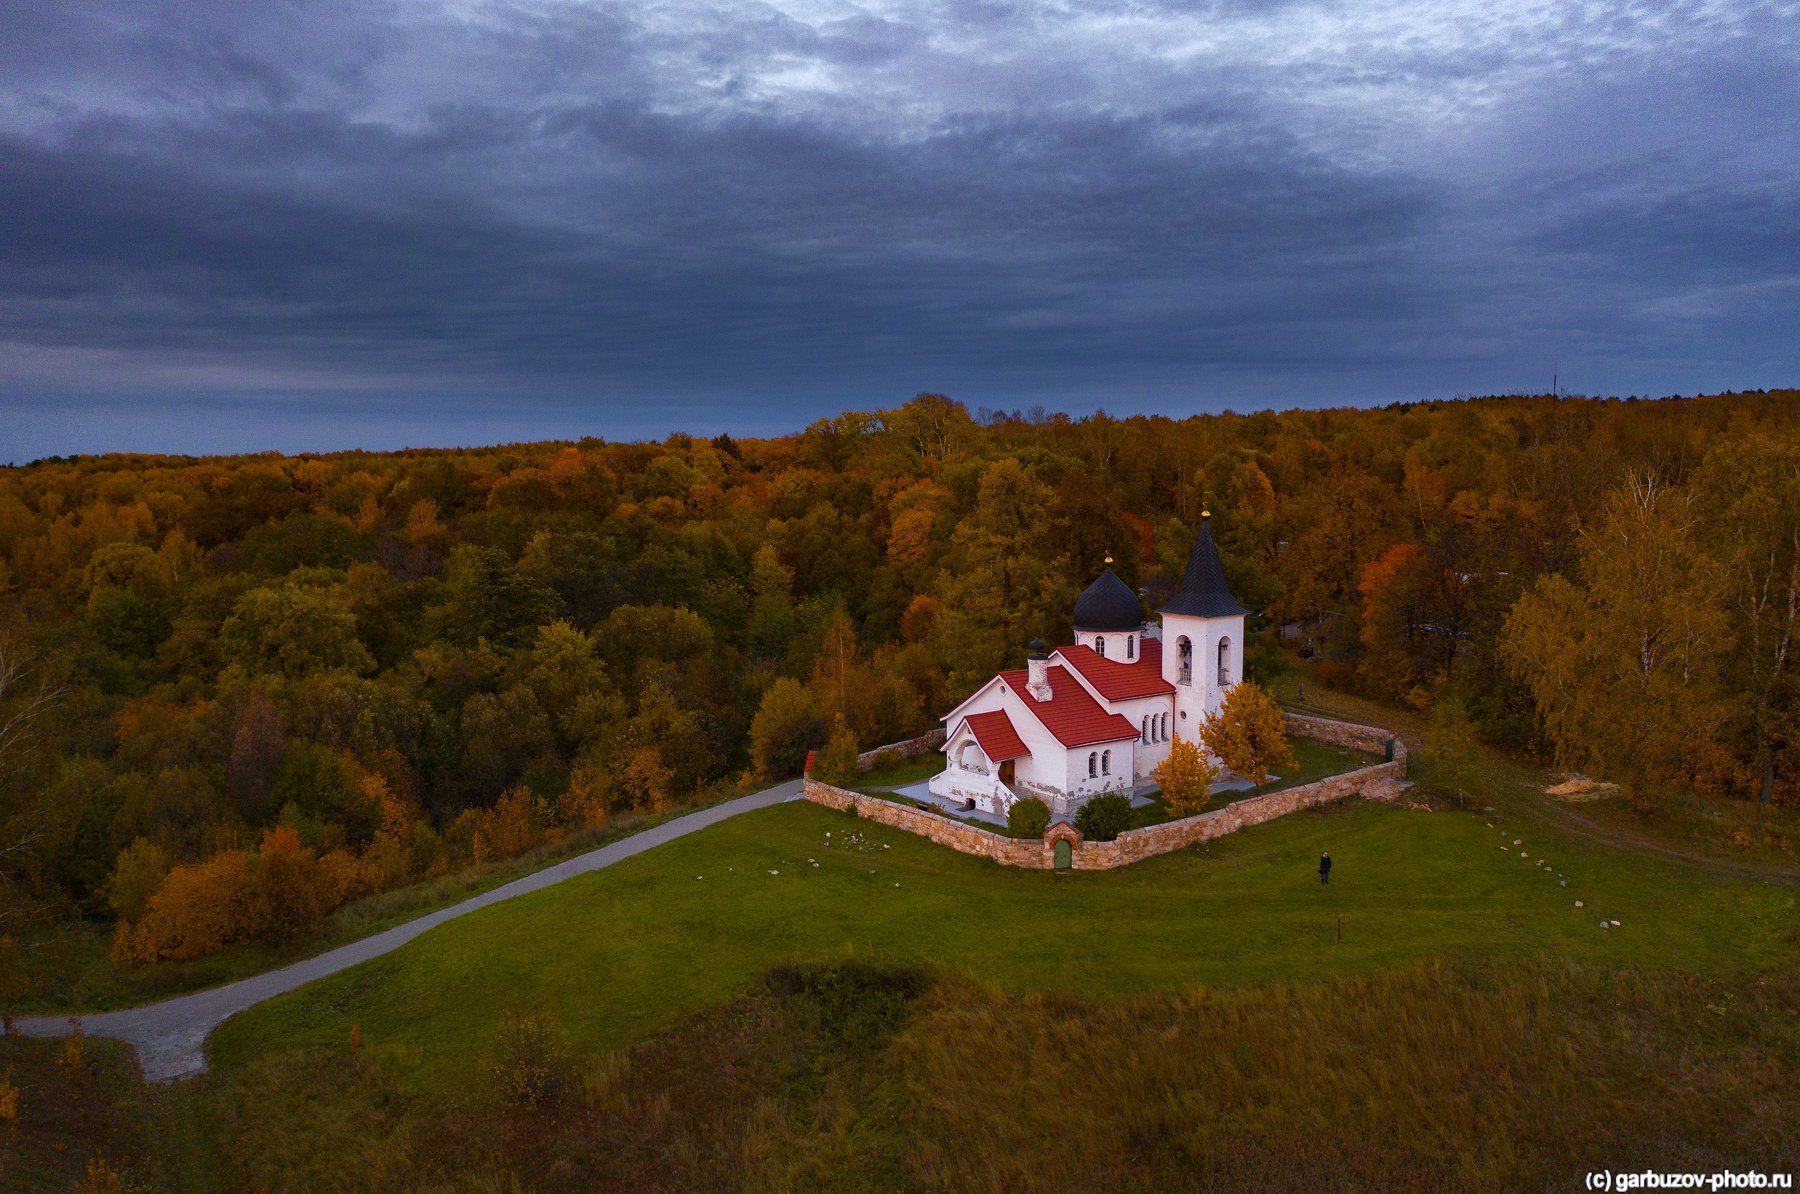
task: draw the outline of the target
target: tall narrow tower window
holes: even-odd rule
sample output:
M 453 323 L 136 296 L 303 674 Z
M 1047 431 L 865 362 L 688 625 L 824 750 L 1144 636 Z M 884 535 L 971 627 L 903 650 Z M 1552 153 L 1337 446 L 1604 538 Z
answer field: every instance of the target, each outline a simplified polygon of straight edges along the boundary
M 1096 636 L 1094 643 L 1094 649 L 1099 656 L 1105 657 L 1106 653 L 1106 641 L 1104 636 Z
M 1220 688 L 1228 687 L 1231 683 L 1230 672 L 1230 640 L 1222 637 L 1218 644 L 1217 661 L 1217 682 Z
M 1192 684 L 1192 660 L 1193 654 L 1192 643 L 1188 637 L 1182 635 L 1177 642 L 1177 651 L 1179 664 L 1178 675 L 1178 684 Z

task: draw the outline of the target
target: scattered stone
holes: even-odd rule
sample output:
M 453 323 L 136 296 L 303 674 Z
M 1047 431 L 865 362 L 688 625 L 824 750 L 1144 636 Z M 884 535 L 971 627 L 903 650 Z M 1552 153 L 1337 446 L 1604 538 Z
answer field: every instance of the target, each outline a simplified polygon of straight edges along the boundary
M 1520 846 L 1522 843 L 1522 839 L 1513 839 L 1512 845 L 1516 846 Z
M 1584 902 L 1580 900 L 1576 900 L 1574 903 L 1575 908 L 1580 908 L 1584 907 Z
M 897 881 L 894 885 L 895 888 L 899 888 L 901 886 L 900 885 Z
M 779 875 L 779 871 L 772 868 L 769 872 L 770 875 L 773 876 Z

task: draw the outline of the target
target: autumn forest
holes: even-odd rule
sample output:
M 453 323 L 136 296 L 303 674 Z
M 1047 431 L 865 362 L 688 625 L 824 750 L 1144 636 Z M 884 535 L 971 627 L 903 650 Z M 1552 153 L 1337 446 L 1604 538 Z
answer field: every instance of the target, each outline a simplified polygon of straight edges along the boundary
M 521 444 L 461 450 L 208 458 L 121 455 L 41 460 L 0 474 L 0 997 L 41 994 L 19 944 L 85 925 L 120 970 L 200 958 L 237 943 L 299 941 L 343 903 L 794 774 L 810 748 L 875 746 L 919 733 L 996 668 L 1017 666 L 1032 638 L 1068 642 L 1072 600 L 1109 558 L 1155 610 L 1208 513 L 1236 594 L 1256 612 L 1247 669 L 1401 708 L 1501 749 L 1616 782 L 1642 811 L 1681 792 L 1800 807 L 1800 709 L 1792 655 L 1800 622 L 1800 394 L 1774 392 L 1649 401 L 1530 397 L 1176 419 L 977 410 L 928 394 L 890 410 L 845 413 L 784 438 Z

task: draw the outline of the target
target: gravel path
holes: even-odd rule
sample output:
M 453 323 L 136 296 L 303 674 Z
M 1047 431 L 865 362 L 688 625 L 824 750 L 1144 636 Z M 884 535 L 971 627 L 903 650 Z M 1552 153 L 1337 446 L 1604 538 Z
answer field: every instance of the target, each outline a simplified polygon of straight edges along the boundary
M 668 821 L 523 877 L 453 905 L 281 969 L 222 986 L 131 1009 L 78 1017 L 85 1034 L 123 1039 L 134 1045 L 146 1080 L 164 1080 L 199 1073 L 205 1070 L 204 1041 L 211 1030 L 230 1016 L 253 1005 L 402 946 L 439 924 L 492 904 L 550 886 L 572 876 L 596 870 L 744 812 L 799 798 L 802 784 L 796 780 Z M 64 1036 L 71 1030 L 68 1017 L 31 1017 L 14 1021 L 27 1036 Z

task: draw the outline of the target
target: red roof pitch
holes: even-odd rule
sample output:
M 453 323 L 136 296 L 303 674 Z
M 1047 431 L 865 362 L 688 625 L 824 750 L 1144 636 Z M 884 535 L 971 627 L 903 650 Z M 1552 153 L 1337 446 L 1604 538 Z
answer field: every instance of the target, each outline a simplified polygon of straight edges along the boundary
M 1173 686 L 1162 678 L 1160 670 L 1162 644 L 1153 638 L 1141 642 L 1142 650 L 1137 660 L 1130 663 L 1100 656 L 1089 646 L 1075 646 L 1059 648 L 1056 654 L 1077 671 L 1107 700 L 1115 701 L 1155 695 L 1168 695 L 1174 692 Z
M 988 759 L 996 763 L 1027 756 L 1031 753 L 1003 709 L 969 715 L 965 720 Z
M 1047 668 L 1046 675 L 1051 691 L 1051 699 L 1041 703 L 1032 697 L 1027 686 L 1028 670 L 1020 669 L 1001 673 L 1002 680 L 1049 731 L 1067 748 L 1140 737 L 1140 728 L 1121 715 L 1109 714 L 1065 667 L 1053 664 Z

